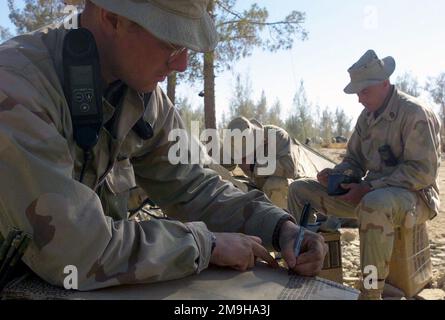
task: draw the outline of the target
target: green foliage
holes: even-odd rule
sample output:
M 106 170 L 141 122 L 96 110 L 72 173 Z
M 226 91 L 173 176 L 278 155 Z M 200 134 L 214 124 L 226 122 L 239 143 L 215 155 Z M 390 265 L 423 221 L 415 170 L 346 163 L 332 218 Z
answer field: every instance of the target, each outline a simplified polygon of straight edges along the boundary
M 225 114 L 223 114 L 223 120 L 221 123 L 222 126 L 226 126 L 230 120 L 236 117 L 242 116 L 248 119 L 254 118 L 264 124 L 272 124 L 283 128 L 284 124 L 280 117 L 281 113 L 281 105 L 279 100 L 276 100 L 272 106 L 269 106 L 267 102 L 266 93 L 262 90 L 260 99 L 256 102 L 252 99 L 252 90 L 249 77 L 247 75 L 243 80 L 240 75 L 236 75 L 236 82 L 232 97 L 230 104 L 230 119 L 227 119 Z
M 254 117 L 259 121 L 262 123 L 263 123 L 267 120 L 269 115 L 268 112 L 267 99 L 264 90 L 263 90 L 261 94 L 260 100 L 257 103 L 255 107 L 255 112 Z
M 293 105 L 294 109 L 289 118 L 287 118 L 285 123 L 286 129 L 290 134 L 300 141 L 304 141 L 308 138 L 312 137 L 315 133 L 314 126 L 314 119 L 311 113 L 311 109 L 312 107 L 307 98 L 303 80 L 301 80 L 294 97 Z
M 302 28 L 305 18 L 305 14 L 294 10 L 286 17 L 282 21 L 272 22 L 267 21 L 269 14 L 267 9 L 259 7 L 257 3 L 253 3 L 250 8 L 242 12 L 238 12 L 234 9 L 236 2 L 235 0 L 216 0 L 215 22 L 220 36 L 220 43 L 216 50 L 217 62 L 217 67 L 224 69 L 230 69 L 234 61 L 251 55 L 254 48 L 258 47 L 273 52 L 282 49 L 291 49 L 294 41 L 294 37 L 299 35 L 302 40 L 306 39 L 308 33 Z
M 249 76 L 246 76 L 244 80 L 242 80 L 241 75 L 237 73 L 236 78 L 236 82 L 230 104 L 230 112 L 232 117 L 237 116 L 243 116 L 249 118 L 253 116 L 254 109 L 253 102 L 251 98 L 251 85 Z
M 7 0 L 9 11 L 9 17 L 12 23 L 15 25 L 17 34 L 21 34 L 33 31 L 50 24 L 60 22 L 71 12 L 64 12 L 64 8 L 66 7 L 64 0 L 24 0 L 24 5 L 22 9 L 19 9 L 16 5 L 13 0 Z M 11 37 L 11 33 L 5 32 L 5 29 L 0 26 L 0 40 Z M 75 5 L 79 10 L 84 6 L 81 4 Z M 76 2 L 81 3 L 81 1 Z
M 284 127 L 284 123 L 281 119 L 280 114 L 281 116 L 281 104 L 279 100 L 276 100 L 273 105 L 269 108 L 267 114 L 267 118 L 262 123 L 275 125 L 280 127 Z
M 348 117 L 344 111 L 338 107 L 334 115 L 326 106 L 321 115 L 318 107 L 314 108 L 308 100 L 303 80 L 296 91 L 293 103 L 293 110 L 284 121 L 281 118 L 281 105 L 279 100 L 276 100 L 272 106 L 268 106 L 266 96 L 264 91 L 256 104 L 252 98 L 252 91 L 249 76 L 243 78 L 237 74 L 236 82 L 231 101 L 230 108 L 230 119 L 227 119 L 225 113 L 219 127 L 226 127 L 229 121 L 234 118 L 239 116 L 243 116 L 249 119 L 254 118 L 264 124 L 272 124 L 283 128 L 292 136 L 301 142 L 305 142 L 307 138 L 312 140 L 329 142 L 333 136 L 341 135 L 346 136 L 350 136 L 351 124 L 352 119 Z
M 307 33 L 302 26 L 305 20 L 305 14 L 298 11 L 293 11 L 280 21 L 270 22 L 267 21 L 269 14 L 267 8 L 261 8 L 258 4 L 254 3 L 246 10 L 239 12 L 235 11 L 236 0 L 210 0 L 214 2 L 208 7 L 215 7 L 214 12 L 210 12 L 214 18 L 220 39 L 218 46 L 215 51 L 215 68 L 217 72 L 221 72 L 225 70 L 230 70 L 235 62 L 252 54 L 254 48 L 258 47 L 271 52 L 283 49 L 291 49 L 294 41 L 298 37 L 302 40 L 307 39 Z M 189 56 L 190 62 L 187 71 L 179 75 L 179 78 L 194 82 L 203 80 L 203 63 L 202 54 L 191 52 Z
M 327 106 L 325 108 L 322 113 L 319 124 L 319 134 L 318 136 L 325 142 L 330 142 L 332 137 L 334 136 L 333 130 L 334 130 L 335 123 L 334 121 L 334 117 L 332 113 Z
M 430 77 L 427 82 L 426 86 L 426 90 L 429 92 L 435 103 L 436 103 L 445 108 L 445 72 L 444 72 L 435 77 Z
M 347 136 L 351 128 L 351 125 L 352 119 L 347 116 L 344 110 L 338 107 L 337 106 L 335 113 L 335 121 L 336 127 L 335 136 Z
M 266 95 L 263 90 L 260 99 L 256 102 L 251 98 L 252 92 L 250 79 L 247 75 L 243 80 L 240 75 L 237 75 L 233 95 L 230 104 L 230 118 L 228 122 L 224 114 L 222 124 L 225 125 L 232 119 L 239 116 L 243 116 L 249 119 L 255 118 L 255 119 L 264 124 L 272 124 L 280 126 L 280 127 L 284 125 L 280 118 L 281 110 L 281 103 L 277 100 L 270 108 L 268 105 Z
M 440 106 L 440 115 L 442 119 L 442 133 L 445 129 L 445 72 L 441 72 L 437 77 L 430 77 L 427 81 L 425 88 L 426 91 L 428 91 L 434 102 Z M 445 151 L 445 142 L 442 149 Z
M 421 88 L 420 88 L 417 77 L 408 72 L 406 72 L 402 75 L 397 77 L 396 82 L 395 84 L 398 89 L 412 96 L 417 97 L 420 95 Z
M 239 116 L 243 116 L 249 119 L 255 117 L 256 112 L 256 107 L 254 102 L 251 96 L 252 93 L 251 84 L 249 76 L 247 76 L 243 80 L 239 74 L 236 77 L 236 82 L 233 94 L 230 103 L 230 113 L 232 118 Z
M 199 128 L 200 132 L 205 129 L 204 128 L 204 113 L 203 106 L 201 106 L 195 109 L 193 108 L 187 98 L 179 98 L 177 104 L 176 102 L 176 106 L 179 110 L 179 112 L 187 130 L 190 134 L 191 130 L 191 125 L 192 121 L 198 121 L 199 123 Z
M 8 0 L 8 6 L 10 11 L 9 18 L 16 27 L 17 34 L 20 34 L 38 29 L 46 25 L 48 25 L 56 21 L 60 21 L 65 15 L 63 11 L 65 5 L 63 0 L 24 0 L 25 4 L 23 9 L 18 9 L 12 0 Z
M 12 37 L 12 35 L 9 30 L 1 26 L 0 27 L 0 41 L 3 41 L 8 39 Z

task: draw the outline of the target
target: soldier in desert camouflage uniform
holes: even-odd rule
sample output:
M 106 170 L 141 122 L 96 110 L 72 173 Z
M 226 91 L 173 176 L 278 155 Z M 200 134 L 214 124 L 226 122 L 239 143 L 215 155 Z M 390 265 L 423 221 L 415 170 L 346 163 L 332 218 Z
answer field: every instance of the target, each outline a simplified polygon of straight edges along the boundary
M 275 170 L 270 174 L 264 175 L 260 174 L 258 170 L 262 165 L 256 162 L 249 164 L 242 163 L 238 165 L 254 184 L 258 188 L 264 192 L 274 204 L 283 209 L 287 209 L 287 200 L 289 184 L 295 179 L 306 177 L 315 177 L 318 172 L 317 169 L 307 156 L 306 151 L 297 140 L 291 138 L 285 130 L 277 126 L 271 125 L 263 125 L 255 119 L 248 120 L 244 117 L 238 117 L 229 122 L 228 129 L 233 130 L 239 129 L 242 133 L 245 130 L 262 131 L 264 138 L 264 147 L 267 151 L 269 131 L 275 134 L 276 149 L 274 150 L 276 155 Z M 227 169 L 232 170 L 237 166 L 235 165 L 225 165 Z
M 347 94 L 357 94 L 360 102 L 365 107 L 358 120 L 352 136 L 347 146 L 347 152 L 343 161 L 333 169 L 324 170 L 317 176 L 318 182 L 313 180 L 302 180 L 294 182 L 290 187 L 289 196 L 289 209 L 297 217 L 305 201 L 309 201 L 317 211 L 344 218 L 358 218 L 360 237 L 360 252 L 362 273 L 366 266 L 376 266 L 378 275 L 378 289 L 362 289 L 362 298 L 379 299 L 387 276 L 394 242 L 394 228 L 399 227 L 410 228 L 436 216 L 439 210 L 438 168 L 440 164 L 440 125 L 438 119 L 432 110 L 414 98 L 398 90 L 390 84 L 389 79 L 395 68 L 395 60 L 391 57 L 379 60 L 374 51 L 368 50 L 349 70 L 352 82 L 344 89 Z M 338 172 L 364 179 L 359 183 L 344 185 L 349 191 L 344 196 L 331 197 L 327 195 L 328 174 Z M 396 163 L 390 163 L 380 156 L 379 148 L 386 145 L 391 149 Z
M 62 49 L 67 30 L 63 25 L 50 27 L 12 39 L 0 46 L 0 232 L 3 237 L 14 227 L 32 234 L 33 240 L 23 258 L 24 262 L 43 279 L 55 285 L 63 285 L 65 265 L 75 265 L 78 270 L 78 289 L 87 290 L 123 284 L 151 282 L 180 278 L 200 272 L 211 264 L 245 270 L 252 267 L 257 256 L 275 267 L 275 262 L 266 249 L 280 250 L 290 267 L 301 274 L 312 275 L 320 271 L 326 250 L 322 237 L 308 232 L 303 244 L 303 252 L 297 259 L 293 252 L 294 240 L 299 228 L 287 213 L 273 205 L 258 191 L 243 193 L 224 181 L 214 172 L 199 165 L 185 164 L 172 165 L 168 158 L 168 150 L 174 142 L 167 140 L 171 129 L 185 128 L 177 111 L 157 84 L 173 71 L 185 71 L 187 64 L 187 49 L 203 52 L 213 50 L 217 42 L 216 29 L 207 11 L 208 0 L 92 0 L 86 2 L 85 10 L 76 19 L 94 35 L 98 48 L 104 85 L 107 89 L 103 103 L 103 125 L 100 129 L 98 142 L 91 151 L 91 157 L 84 161 L 84 153 L 74 141 L 71 114 L 64 94 Z M 163 210 L 170 219 L 154 219 L 139 222 L 128 219 L 127 210 L 128 191 L 135 186 L 142 188 Z M 140 119 L 153 128 L 152 138 L 145 138 L 132 129 Z M 78 180 L 85 166 L 82 182 Z

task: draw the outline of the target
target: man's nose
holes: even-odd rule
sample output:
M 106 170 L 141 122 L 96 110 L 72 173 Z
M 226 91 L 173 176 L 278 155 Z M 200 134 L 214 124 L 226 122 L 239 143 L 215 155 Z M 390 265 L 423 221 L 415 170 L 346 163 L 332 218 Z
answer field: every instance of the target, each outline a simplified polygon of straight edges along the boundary
M 170 62 L 168 67 L 172 70 L 171 71 L 183 72 L 187 69 L 188 59 L 188 50 L 186 49 L 178 55 L 178 57 L 171 62 Z

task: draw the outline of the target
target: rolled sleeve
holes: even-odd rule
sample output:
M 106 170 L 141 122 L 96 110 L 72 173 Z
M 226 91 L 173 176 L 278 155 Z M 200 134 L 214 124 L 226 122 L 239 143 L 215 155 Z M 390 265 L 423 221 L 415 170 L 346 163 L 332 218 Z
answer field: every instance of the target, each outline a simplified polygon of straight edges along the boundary
M 207 268 L 209 264 L 211 256 L 212 242 L 212 233 L 208 230 L 206 225 L 202 222 L 195 222 L 193 223 L 187 223 L 185 224 L 190 230 L 197 244 L 199 254 L 199 258 L 197 264 L 197 273 L 199 273 L 203 270 Z

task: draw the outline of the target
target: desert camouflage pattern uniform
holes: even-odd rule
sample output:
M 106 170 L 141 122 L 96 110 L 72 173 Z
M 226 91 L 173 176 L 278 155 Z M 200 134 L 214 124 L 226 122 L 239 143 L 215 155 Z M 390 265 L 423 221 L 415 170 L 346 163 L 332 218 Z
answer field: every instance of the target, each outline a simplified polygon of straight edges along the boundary
M 276 131 L 276 168 L 271 175 L 263 176 L 258 173 L 259 165 L 255 165 L 253 171 L 243 171 L 255 184 L 259 189 L 263 191 L 274 204 L 283 209 L 287 209 L 288 195 L 289 184 L 295 179 L 303 177 L 316 176 L 316 170 L 311 162 L 306 160 L 306 155 L 301 147 L 299 142 L 291 138 L 285 130 L 277 126 L 271 125 L 264 125 L 265 149 L 267 151 L 267 138 L 270 130 Z
M 63 286 L 65 265 L 75 265 L 78 270 L 78 286 L 81 291 L 124 284 L 153 282 L 179 278 L 200 272 L 209 266 L 212 242 L 210 231 L 240 232 L 260 237 L 267 248 L 272 248 L 273 233 L 278 221 L 289 216 L 282 210 L 276 207 L 259 191 L 243 193 L 224 181 L 213 171 L 204 169 L 198 165 L 171 165 L 168 160 L 168 151 L 173 142 L 168 141 L 169 130 L 185 127 L 177 111 L 160 88 L 155 89 L 146 107 L 136 91 L 127 89 L 120 109 L 103 100 L 104 124 L 117 112 L 118 118 L 110 131 L 102 126 L 98 143 L 92 151 L 93 156 L 87 167 L 83 183 L 78 182 L 83 161 L 83 153 L 73 140 L 73 131 L 69 108 L 62 89 L 62 48 L 67 29 L 54 26 L 34 33 L 17 37 L 0 46 L 0 233 L 4 237 L 13 226 L 32 234 L 33 240 L 22 260 L 43 279 L 52 284 Z M 128 219 L 127 204 L 129 188 L 140 186 L 149 196 L 169 216 L 170 220 L 151 219 L 147 221 L 138 222 Z M 144 141 L 131 129 L 142 116 L 153 127 L 154 137 Z
M 289 201 L 290 212 L 296 216 L 298 221 L 304 202 L 309 201 L 315 210 L 340 217 L 357 218 L 359 223 L 361 268 L 370 265 L 376 266 L 379 280 L 379 289 L 381 289 L 388 274 L 394 239 L 394 229 L 400 227 L 410 228 L 436 216 L 439 210 L 438 169 L 440 165 L 440 125 L 437 117 L 433 111 L 412 97 L 395 89 L 384 107 L 384 111 L 376 118 L 374 113 L 363 111 L 358 120 L 353 134 L 348 144 L 345 159 L 333 169 L 340 172 L 351 171 L 358 177 L 362 177 L 372 185 L 372 191 L 365 195 L 357 207 L 327 195 L 327 190 L 316 181 L 307 179 L 296 181 L 290 186 Z M 397 166 L 389 167 L 380 159 L 378 147 L 389 144 L 398 162 Z

